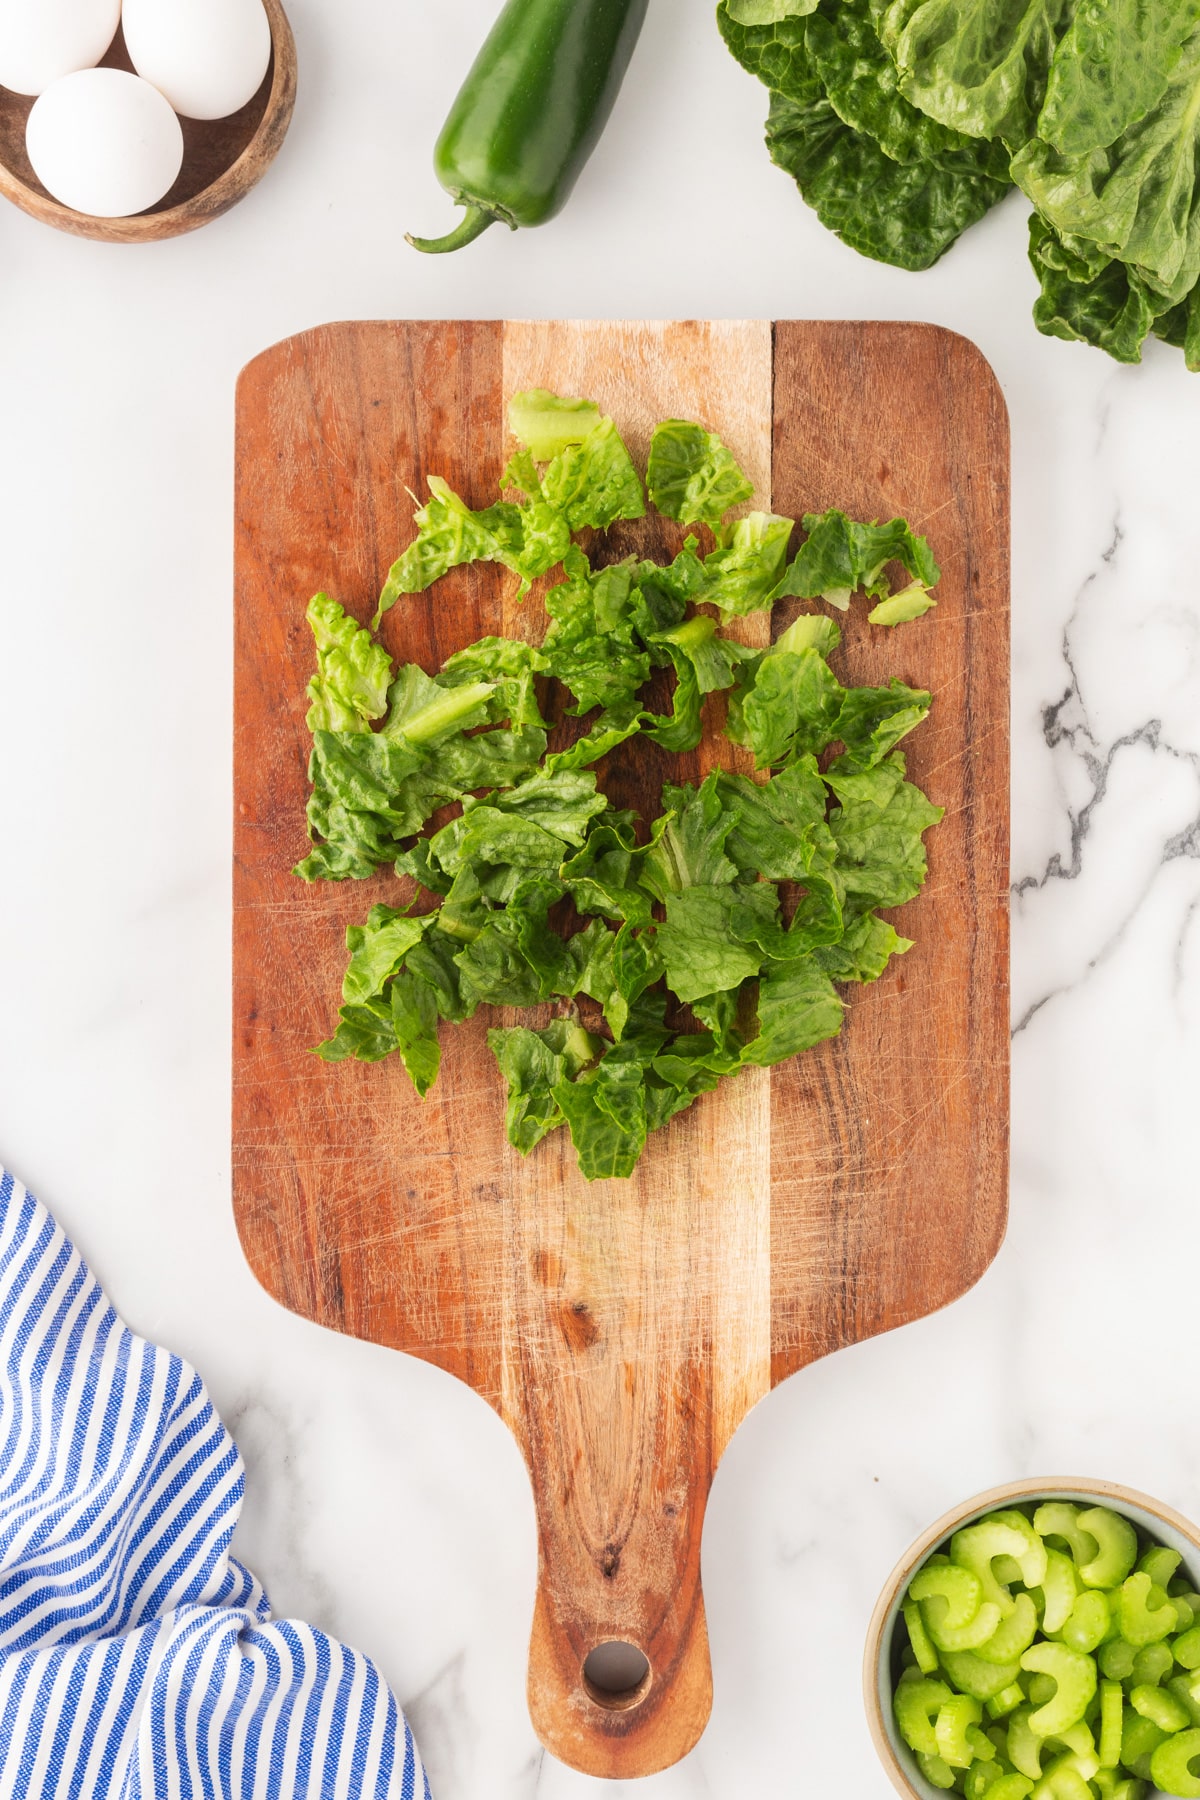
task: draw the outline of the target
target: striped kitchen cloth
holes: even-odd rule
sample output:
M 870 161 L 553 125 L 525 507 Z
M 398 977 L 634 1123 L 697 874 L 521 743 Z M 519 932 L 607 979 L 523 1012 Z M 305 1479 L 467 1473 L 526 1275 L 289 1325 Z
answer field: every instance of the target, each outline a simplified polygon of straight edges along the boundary
M 0 1796 L 20 1800 L 430 1800 L 427 1780 L 404 1716 L 372 1662 L 306 1624 L 275 1620 L 258 1580 L 228 1554 L 245 1487 L 241 1459 L 195 1372 L 181 1359 L 136 1337 L 119 1320 L 77 1251 L 39 1203 L 0 1168 Z

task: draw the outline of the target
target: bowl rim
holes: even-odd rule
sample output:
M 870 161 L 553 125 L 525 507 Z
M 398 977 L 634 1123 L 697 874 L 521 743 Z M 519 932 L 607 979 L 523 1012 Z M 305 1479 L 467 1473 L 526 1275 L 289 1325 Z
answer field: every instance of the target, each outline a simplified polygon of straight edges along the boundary
M 257 184 L 275 158 L 290 125 L 296 99 L 297 67 L 295 40 L 282 0 L 261 0 L 270 25 L 272 44 L 270 84 L 262 117 L 242 151 L 216 179 L 198 193 L 168 209 L 109 219 L 85 214 L 67 206 L 30 185 L 0 161 L 0 195 L 38 221 L 75 236 L 112 243 L 143 243 L 160 241 L 189 233 L 229 211 Z
M 891 1682 L 885 1700 L 884 1649 L 888 1646 L 904 1591 L 913 1573 L 936 1546 L 973 1518 L 1013 1503 L 1039 1499 L 1089 1499 L 1130 1515 L 1133 1523 L 1140 1524 L 1139 1513 L 1187 1543 L 1200 1559 L 1200 1527 L 1165 1503 L 1136 1489 L 1106 1480 L 1048 1476 L 1012 1481 L 983 1491 L 941 1515 L 913 1541 L 895 1565 L 883 1587 L 868 1626 L 863 1666 L 864 1701 L 871 1735 L 878 1756 L 894 1788 L 906 1800 L 945 1800 L 937 1791 L 904 1766 L 891 1729 Z

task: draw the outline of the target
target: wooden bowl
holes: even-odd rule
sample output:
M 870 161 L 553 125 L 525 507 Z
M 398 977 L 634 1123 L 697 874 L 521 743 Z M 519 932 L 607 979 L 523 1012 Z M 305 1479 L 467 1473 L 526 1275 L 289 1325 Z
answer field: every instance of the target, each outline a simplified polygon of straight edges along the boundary
M 992 1510 L 1051 1498 L 1105 1506 L 1124 1515 L 1147 1537 L 1181 1553 L 1194 1585 L 1200 1572 L 1200 1528 L 1160 1502 L 1132 1489 L 1101 1481 L 1043 1478 L 1011 1483 L 982 1493 L 936 1521 L 905 1553 L 893 1571 L 879 1599 L 869 1627 L 864 1663 L 864 1696 L 873 1742 L 896 1791 L 907 1800 L 946 1800 L 945 1794 L 923 1778 L 913 1755 L 896 1731 L 892 1703 L 898 1658 L 896 1630 L 904 1595 L 917 1568 L 958 1529 Z
M 181 118 L 185 149 L 181 173 L 171 190 L 153 209 L 128 218 L 100 218 L 77 212 L 51 197 L 35 176 L 26 153 L 25 130 L 34 99 L 0 88 L 0 193 L 37 220 L 78 236 L 115 243 L 147 243 L 181 235 L 201 227 L 236 205 L 261 178 L 279 150 L 289 126 L 295 102 L 297 68 L 294 38 L 280 0 L 263 0 L 272 31 L 272 59 L 262 85 L 252 100 L 235 114 L 212 122 Z M 121 29 L 100 66 L 132 70 Z

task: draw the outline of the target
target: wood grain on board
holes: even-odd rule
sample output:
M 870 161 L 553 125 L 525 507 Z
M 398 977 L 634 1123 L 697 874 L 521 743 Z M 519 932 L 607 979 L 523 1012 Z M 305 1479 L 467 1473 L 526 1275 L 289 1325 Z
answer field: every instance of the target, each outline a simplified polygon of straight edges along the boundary
M 712 1473 L 738 1422 L 775 1381 L 832 1349 L 932 1310 L 968 1288 L 993 1257 L 1003 1231 L 1007 1175 L 1007 426 L 988 366 L 964 339 L 924 326 L 691 322 L 674 324 L 424 323 L 335 325 L 277 345 L 244 371 L 238 397 L 234 1186 L 241 1239 L 258 1277 L 282 1303 L 319 1323 L 428 1358 L 470 1384 L 504 1416 L 526 1455 L 537 1503 L 541 1552 L 528 1691 L 540 1738 L 565 1761 L 598 1776 L 637 1776 L 668 1765 L 691 1748 L 709 1715 L 711 1682 L 700 1580 L 700 1536 Z M 412 533 L 413 494 L 439 472 L 475 506 L 490 502 L 504 461 L 507 396 L 531 384 L 595 396 L 641 455 L 657 417 L 695 416 L 722 434 L 775 510 L 799 514 L 835 504 L 866 518 L 902 511 L 931 536 L 944 568 L 938 611 L 891 634 L 849 615 L 840 666 L 848 680 L 903 678 L 935 689 L 934 715 L 911 742 L 911 771 L 948 813 L 930 839 L 931 883 L 902 919 L 919 944 L 872 989 L 854 989 L 844 1037 L 792 1064 L 729 1082 L 658 1134 L 632 1182 L 583 1183 L 558 1133 L 523 1162 L 504 1142 L 504 1088 L 484 1042 L 486 1019 L 445 1033 L 443 1075 L 422 1105 L 398 1066 L 324 1065 L 308 1053 L 336 1018 L 347 927 L 396 890 L 395 878 L 305 887 L 287 872 L 305 850 L 306 685 L 313 660 L 304 604 L 322 586 L 365 620 L 393 558 Z M 486 631 L 540 631 L 538 596 L 516 610 L 510 576 L 484 566 L 454 572 L 429 595 L 399 603 L 384 624 L 389 650 L 429 668 Z M 644 745 L 607 774 L 620 803 L 657 811 L 661 779 L 698 779 L 718 749 L 670 759 Z M 649 1680 L 620 1703 L 587 1688 L 580 1670 L 590 1648 L 609 1637 L 638 1644 L 651 1663 Z M 674 551 L 677 529 L 651 521 L 615 530 L 604 554 Z

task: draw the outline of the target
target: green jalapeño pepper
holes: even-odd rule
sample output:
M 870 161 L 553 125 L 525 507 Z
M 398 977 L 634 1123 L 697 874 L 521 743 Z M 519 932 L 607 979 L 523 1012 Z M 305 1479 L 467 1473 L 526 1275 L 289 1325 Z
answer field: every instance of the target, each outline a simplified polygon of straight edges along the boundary
M 408 238 L 419 251 L 440 252 L 461 248 L 499 220 L 514 228 L 541 225 L 560 211 L 607 123 L 644 20 L 649 0 L 508 0 L 462 86 L 435 147 L 435 169 L 440 183 L 466 211 L 458 227 L 442 239 Z

